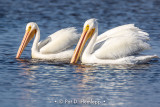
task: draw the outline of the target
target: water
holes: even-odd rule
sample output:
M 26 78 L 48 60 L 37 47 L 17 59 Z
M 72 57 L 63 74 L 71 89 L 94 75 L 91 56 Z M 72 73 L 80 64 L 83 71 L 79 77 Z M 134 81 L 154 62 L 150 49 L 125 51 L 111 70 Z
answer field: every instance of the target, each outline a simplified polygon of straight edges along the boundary
M 88 18 L 97 18 L 99 23 L 99 32 L 101 33 L 109 29 L 123 24 L 134 23 L 134 24 L 150 34 L 150 43 L 152 47 L 152 50 L 144 52 L 144 54 L 156 54 L 160 56 L 160 13 L 160 1 L 158 0 L 116 0 L 85 0 L 81 1 L 73 0 L 46 0 L 42 1 L 34 0 L 0 0 L 0 73 L 0 101 L 1 107 L 53 107 L 64 106 L 69 107 L 73 106 L 82 107 L 97 106 L 120 107 L 159 107 L 160 103 L 160 63 L 159 59 L 146 64 L 132 66 L 126 65 L 84 65 L 79 64 L 75 65 L 72 65 L 68 63 L 58 62 L 52 62 L 36 60 L 31 59 L 30 51 L 32 44 L 32 42 L 28 45 L 22 55 L 20 60 L 16 60 L 15 56 L 25 31 L 25 27 L 27 23 L 32 21 L 35 22 L 39 25 L 41 32 L 41 41 L 50 34 L 62 28 L 71 27 L 76 27 L 81 33 L 83 24 Z M 85 101 L 90 101 L 87 105 Z

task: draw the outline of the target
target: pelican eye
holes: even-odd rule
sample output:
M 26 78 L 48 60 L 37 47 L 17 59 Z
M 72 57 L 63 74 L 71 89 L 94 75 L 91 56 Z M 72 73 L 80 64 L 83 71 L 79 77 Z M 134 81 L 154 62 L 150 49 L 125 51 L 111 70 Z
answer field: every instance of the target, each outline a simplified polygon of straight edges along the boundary
M 89 25 L 85 26 L 89 28 Z
M 31 26 L 29 26 L 28 28 L 29 32 L 31 30 Z
M 89 25 L 87 25 L 86 28 L 87 31 L 89 29 Z

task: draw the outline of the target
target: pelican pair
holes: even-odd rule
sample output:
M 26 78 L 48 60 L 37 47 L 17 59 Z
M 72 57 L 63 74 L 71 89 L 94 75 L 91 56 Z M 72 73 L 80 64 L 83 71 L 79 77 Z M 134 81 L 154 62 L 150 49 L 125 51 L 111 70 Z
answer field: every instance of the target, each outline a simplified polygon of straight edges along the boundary
M 57 60 L 71 60 L 70 63 L 77 63 L 77 62 L 80 56 L 80 61 L 83 63 L 88 63 L 109 64 L 131 64 L 144 63 L 149 61 L 154 58 L 155 58 L 159 57 L 155 55 L 147 55 L 143 56 L 137 55 L 144 50 L 150 49 L 150 45 L 145 41 L 149 40 L 149 36 L 148 33 L 144 32 L 140 29 L 136 27 L 132 24 L 124 25 L 117 27 L 105 32 L 102 34 L 98 36 L 98 25 L 97 20 L 93 18 L 86 21 L 84 25 L 82 34 L 80 38 L 79 40 L 79 35 L 78 33 L 77 33 L 75 28 L 68 28 L 58 31 L 50 36 L 45 40 L 41 42 L 39 42 L 40 36 L 40 31 L 37 24 L 32 22 L 32 23 L 27 24 L 26 28 L 26 32 L 23 39 L 18 51 L 17 54 L 16 58 L 20 57 L 24 49 L 29 42 L 34 36 L 35 34 L 35 39 L 33 43 L 32 50 L 32 58 L 34 58 L 52 60 L 56 59 Z M 77 47 L 76 45 L 75 52 L 71 47 L 78 42 Z

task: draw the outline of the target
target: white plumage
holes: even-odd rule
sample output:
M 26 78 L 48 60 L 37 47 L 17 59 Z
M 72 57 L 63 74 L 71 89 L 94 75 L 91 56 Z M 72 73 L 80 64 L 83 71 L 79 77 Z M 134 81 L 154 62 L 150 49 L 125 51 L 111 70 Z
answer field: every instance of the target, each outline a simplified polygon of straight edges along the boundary
M 62 29 L 54 33 L 47 38 L 47 39 L 50 38 L 48 43 L 39 49 L 40 53 L 44 54 L 48 54 L 57 53 L 64 51 L 69 48 L 73 46 L 77 41 L 78 43 L 78 39 L 79 37 L 77 33 L 76 34 L 76 29 L 72 27 L 73 28 L 70 28 Z M 42 41 L 39 44 L 39 45 L 44 42 Z
M 79 57 L 81 52 L 81 62 L 84 63 L 89 63 L 108 64 L 131 64 L 144 63 L 149 61 L 153 58 L 157 58 L 159 56 L 153 55 L 140 56 L 139 53 L 143 51 L 144 50 L 150 49 L 150 45 L 145 41 L 149 40 L 149 34 L 136 27 L 132 24 L 124 25 L 117 27 L 107 31 L 102 34 L 98 36 L 98 24 L 96 20 L 97 19 L 90 19 L 86 21 L 84 25 L 84 29 L 78 44 L 72 57 L 71 62 L 72 63 L 76 63 L 76 62 Z M 84 49 L 82 52 L 82 49 L 87 40 L 88 40 L 88 44 L 86 44 Z
M 148 33 L 144 32 L 140 29 L 136 27 L 132 24 L 127 24 L 129 25 L 123 25 L 112 29 L 98 36 L 97 41 L 96 39 L 96 43 L 97 45 L 101 38 L 101 43 L 102 42 L 104 42 L 102 46 L 95 51 L 95 53 L 94 53 L 97 58 L 104 59 L 115 59 L 125 57 L 131 55 L 136 54 L 144 50 L 150 49 L 150 45 L 145 41 L 149 40 L 149 36 Z M 102 39 L 102 37 L 103 37 L 105 38 Z
M 70 60 L 74 51 L 72 48 L 74 44 L 78 41 L 79 37 L 79 34 L 77 34 L 76 29 L 72 27 L 70 28 L 68 28 L 62 29 L 54 33 L 44 40 L 40 42 L 39 43 L 40 36 L 40 32 L 39 28 L 37 24 L 33 22 L 31 22 L 27 24 L 26 29 L 26 33 L 23 40 L 22 41 L 21 45 L 17 53 L 17 57 L 15 58 L 19 58 L 23 50 L 30 40 L 33 38 L 33 37 L 35 33 L 35 38 L 33 43 L 31 52 L 32 54 L 32 58 L 42 59 L 51 60 Z

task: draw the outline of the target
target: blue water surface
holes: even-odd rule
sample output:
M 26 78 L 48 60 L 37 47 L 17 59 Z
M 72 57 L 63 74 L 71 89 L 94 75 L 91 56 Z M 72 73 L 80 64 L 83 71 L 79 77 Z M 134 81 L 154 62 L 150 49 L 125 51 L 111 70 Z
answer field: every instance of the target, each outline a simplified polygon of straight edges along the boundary
M 36 60 L 31 58 L 31 54 L 32 41 L 28 45 L 19 60 L 15 59 L 16 54 L 24 34 L 26 25 L 29 22 L 35 22 L 38 24 L 41 31 L 41 41 L 49 35 L 58 30 L 68 27 L 76 27 L 81 34 L 84 22 L 90 18 L 97 18 L 99 23 L 99 32 L 102 33 L 107 30 L 120 25 L 132 23 L 139 27 L 150 34 L 150 42 L 152 49 L 144 52 L 143 54 L 157 55 L 160 56 L 160 0 L 78 0 L 12 0 L 0 0 L 0 106 L 3 107 L 70 107 L 74 106 L 79 107 L 92 107 L 96 106 L 119 107 L 159 107 L 160 103 L 160 60 L 154 60 L 146 64 L 136 65 L 85 65 L 79 64 L 73 65 L 68 63 Z

